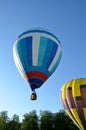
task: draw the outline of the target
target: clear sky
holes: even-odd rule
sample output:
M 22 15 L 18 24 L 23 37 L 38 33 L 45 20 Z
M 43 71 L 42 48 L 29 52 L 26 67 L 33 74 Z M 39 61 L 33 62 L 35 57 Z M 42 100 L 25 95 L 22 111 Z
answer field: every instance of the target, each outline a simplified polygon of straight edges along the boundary
M 12 0 L 0 0 L 0 111 L 4 111 L 4 110 L 8 111 L 8 115 L 11 116 L 16 113 L 17 114 L 22 118 L 22 115 L 31 111 L 35 109 L 39 114 L 40 109 L 41 110 L 48 110 L 52 112 L 56 112 L 63 108 L 63 107 L 60 100 L 60 90 L 62 85 L 67 81 L 74 78 L 85 77 L 86 77 L 86 1 L 84 0 Z M 49 30 L 55 35 L 56 35 L 61 42 L 62 46 L 62 58 L 60 63 L 58 67 L 52 76 L 43 84 L 41 88 L 37 89 L 37 91 L 38 99 L 35 101 L 31 101 L 30 98 L 31 91 L 29 86 L 27 82 L 23 80 L 16 67 L 13 58 L 13 45 L 17 37 L 23 32 L 29 29 L 35 27 L 41 27 L 45 28 Z

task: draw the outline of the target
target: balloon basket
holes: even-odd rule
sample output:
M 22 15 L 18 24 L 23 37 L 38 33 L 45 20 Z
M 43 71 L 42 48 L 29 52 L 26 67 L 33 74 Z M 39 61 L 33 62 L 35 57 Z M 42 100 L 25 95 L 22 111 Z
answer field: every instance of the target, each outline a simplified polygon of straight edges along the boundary
M 36 100 L 37 98 L 37 97 L 36 93 L 32 93 L 31 96 L 30 100 L 31 99 L 32 100 Z

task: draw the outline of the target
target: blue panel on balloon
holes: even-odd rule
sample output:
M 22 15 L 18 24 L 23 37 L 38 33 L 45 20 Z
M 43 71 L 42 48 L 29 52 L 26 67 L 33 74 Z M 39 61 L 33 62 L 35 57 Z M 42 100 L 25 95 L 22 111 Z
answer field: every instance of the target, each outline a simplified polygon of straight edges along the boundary
M 41 78 L 32 77 L 34 78 L 29 78 L 28 81 L 30 84 L 30 88 L 31 86 L 32 91 L 35 90 L 35 89 L 40 87 L 44 82 Z

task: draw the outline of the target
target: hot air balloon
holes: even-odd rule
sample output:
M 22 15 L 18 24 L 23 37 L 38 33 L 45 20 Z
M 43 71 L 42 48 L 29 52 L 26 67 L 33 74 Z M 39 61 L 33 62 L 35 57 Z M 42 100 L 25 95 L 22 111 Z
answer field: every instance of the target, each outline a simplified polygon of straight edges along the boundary
M 76 78 L 78 79 L 71 80 L 64 84 L 61 89 L 61 100 L 63 105 L 66 112 L 69 116 L 80 129 L 85 130 L 86 130 L 86 78 Z
M 13 55 L 15 63 L 19 71 L 22 76 L 29 84 L 32 91 L 31 99 L 34 100 L 38 97 L 37 96 L 35 90 L 36 89 L 40 87 L 51 75 L 54 71 L 58 65 L 60 61 L 62 54 L 62 47 L 60 42 L 57 37 L 50 32 L 45 29 L 37 28 L 33 28 L 35 29 L 31 29 L 21 34 L 16 40 L 13 47 Z

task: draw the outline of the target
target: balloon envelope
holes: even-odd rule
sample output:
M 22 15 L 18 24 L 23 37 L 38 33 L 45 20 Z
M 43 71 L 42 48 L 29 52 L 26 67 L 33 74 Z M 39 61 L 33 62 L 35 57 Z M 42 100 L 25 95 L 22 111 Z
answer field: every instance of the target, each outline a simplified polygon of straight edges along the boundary
M 24 79 L 28 81 L 33 92 L 36 88 L 39 88 L 50 76 L 54 71 L 58 65 L 60 61 L 62 53 L 62 47 L 59 40 L 58 40 L 56 36 L 55 36 L 51 33 L 50 32 L 40 28 L 36 28 L 27 31 L 21 34 L 16 40 L 13 47 L 13 55 L 15 63 L 19 71 L 23 77 Z
M 66 112 L 69 116 L 80 129 L 85 130 L 86 130 L 86 78 L 80 78 L 72 80 L 71 80 L 64 84 L 61 89 L 61 100 L 63 105 Z

